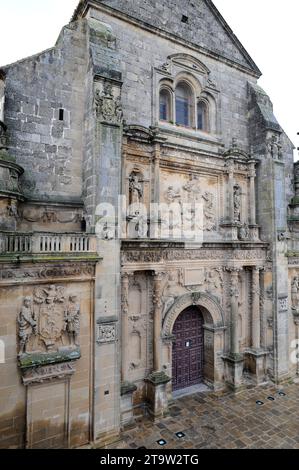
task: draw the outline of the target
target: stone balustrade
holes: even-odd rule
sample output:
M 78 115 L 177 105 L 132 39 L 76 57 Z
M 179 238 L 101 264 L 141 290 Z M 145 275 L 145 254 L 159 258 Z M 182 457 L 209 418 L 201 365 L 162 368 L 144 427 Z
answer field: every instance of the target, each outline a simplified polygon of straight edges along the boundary
M 96 242 L 96 238 L 97 237 L 83 234 L 59 234 L 39 233 L 29 234 L 8 232 L 0 233 L 0 255 L 16 253 L 30 254 L 49 253 L 93 253 L 97 251 Z

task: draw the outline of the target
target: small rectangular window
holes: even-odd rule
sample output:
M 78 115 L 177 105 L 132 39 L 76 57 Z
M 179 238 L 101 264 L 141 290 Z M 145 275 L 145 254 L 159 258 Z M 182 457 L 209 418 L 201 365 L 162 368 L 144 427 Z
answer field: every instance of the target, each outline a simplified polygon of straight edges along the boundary
M 64 109 L 59 109 L 59 120 L 62 121 L 64 120 Z
M 185 15 L 183 15 L 181 21 L 184 23 L 188 23 L 189 22 L 189 18 Z

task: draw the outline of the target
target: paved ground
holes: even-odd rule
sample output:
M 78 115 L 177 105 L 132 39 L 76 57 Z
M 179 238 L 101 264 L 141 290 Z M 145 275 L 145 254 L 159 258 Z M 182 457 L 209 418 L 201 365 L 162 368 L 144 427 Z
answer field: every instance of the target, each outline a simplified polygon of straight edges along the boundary
M 268 448 L 299 449 L 299 384 L 291 384 L 282 388 L 264 387 L 243 391 L 237 395 L 229 394 L 222 396 L 218 396 L 212 393 L 198 393 L 194 395 L 178 399 L 170 406 L 170 416 L 154 424 L 148 418 L 139 423 L 136 427 L 126 430 L 122 435 L 122 439 L 117 446 L 118 449 L 129 449 L 143 447 L 150 449 L 161 449 L 157 442 L 160 438 L 168 442 L 163 448 L 168 449 L 235 449 L 240 448 L 263 449 Z M 186 435 L 181 440 L 174 434 L 181 431 Z M 260 399 L 264 404 L 259 406 L 255 403 Z M 281 389 L 287 396 L 278 395 Z M 275 401 L 268 400 L 269 395 L 273 397 Z

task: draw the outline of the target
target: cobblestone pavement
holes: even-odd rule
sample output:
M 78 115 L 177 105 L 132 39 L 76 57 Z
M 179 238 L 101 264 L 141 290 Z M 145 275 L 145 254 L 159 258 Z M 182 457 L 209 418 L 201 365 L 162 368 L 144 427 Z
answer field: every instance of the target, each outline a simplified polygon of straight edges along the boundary
M 126 449 L 144 447 L 148 449 L 162 449 L 157 442 L 160 438 L 168 442 L 163 448 L 168 449 L 268 449 L 278 448 L 285 449 L 299 449 L 299 384 L 293 384 L 278 388 L 270 386 L 244 390 L 238 394 L 229 394 L 218 396 L 213 393 L 200 393 L 176 400 L 170 407 L 169 416 L 159 421 L 155 424 L 147 418 L 139 422 L 136 427 L 127 430 L 122 434 L 120 443 L 113 448 Z M 177 432 L 183 432 L 186 436 L 181 439 L 175 436 Z M 264 404 L 259 406 L 255 403 L 260 399 Z M 270 401 L 267 397 L 273 397 L 276 401 Z M 285 396 L 279 395 L 280 390 L 284 392 Z

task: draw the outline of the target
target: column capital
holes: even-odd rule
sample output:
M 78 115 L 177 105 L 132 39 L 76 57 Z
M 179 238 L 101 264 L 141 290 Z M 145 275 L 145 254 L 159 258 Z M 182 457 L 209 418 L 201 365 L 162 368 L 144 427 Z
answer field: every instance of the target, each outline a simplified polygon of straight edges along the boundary
M 265 267 L 263 266 L 254 266 L 251 268 L 253 272 L 257 272 L 255 273 L 261 272 L 265 270 Z
M 158 283 L 158 282 L 162 282 L 165 278 L 167 276 L 167 272 L 160 271 L 157 271 L 153 272 L 154 281 Z
M 227 266 L 223 269 L 228 272 L 233 276 L 233 275 L 236 276 L 243 270 L 243 267 L 235 267 L 231 266 Z
M 134 276 L 134 272 L 123 272 L 122 271 L 121 276 L 122 281 L 129 281 L 130 278 Z

